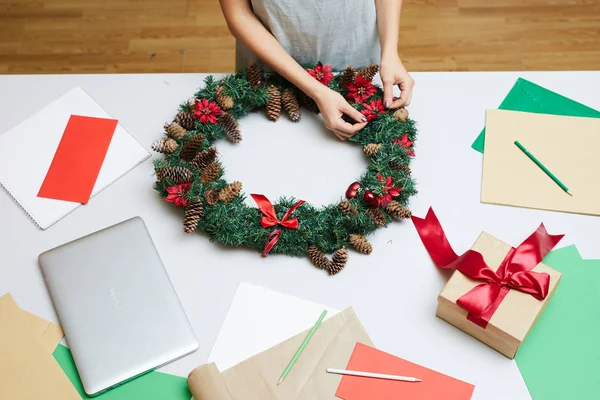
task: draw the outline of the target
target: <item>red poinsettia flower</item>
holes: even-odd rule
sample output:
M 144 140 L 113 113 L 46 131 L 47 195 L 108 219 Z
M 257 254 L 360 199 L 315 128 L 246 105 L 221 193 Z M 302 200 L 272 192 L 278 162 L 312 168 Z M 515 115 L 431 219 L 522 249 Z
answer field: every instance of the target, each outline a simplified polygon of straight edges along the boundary
M 189 190 L 191 183 L 187 183 L 183 184 L 180 184 L 173 186 L 166 187 L 167 192 L 169 193 L 165 200 L 172 203 L 175 203 L 176 207 L 180 207 L 181 206 L 186 207 L 188 203 L 187 197 L 186 199 L 185 196 Z
M 409 135 L 405 133 L 402 137 L 403 138 L 397 138 L 393 140 L 392 139 L 392 143 L 401 147 L 403 147 L 409 156 L 414 157 L 415 155 L 414 151 L 412 149 L 414 142 L 409 140 L 408 136 Z
M 402 189 L 394 186 L 394 182 L 393 178 L 389 175 L 385 180 L 381 174 L 378 174 L 377 178 L 381 183 L 383 187 L 383 193 L 379 199 L 379 203 L 380 207 L 384 207 L 396 197 L 400 195 Z
M 364 78 L 360 75 L 357 74 L 355 78 L 355 82 L 348 84 L 347 88 L 349 92 L 347 95 L 348 98 L 354 100 L 355 103 L 363 103 L 365 100 L 376 92 L 376 87 L 372 85 L 371 81 Z
M 372 100 L 369 104 L 364 104 L 364 109 L 360 112 L 366 117 L 367 121 L 377 118 L 377 116 L 381 113 L 385 113 L 385 108 L 384 108 L 382 100 L 381 99 L 376 101 Z
M 219 106 L 214 102 L 209 102 L 205 97 L 201 100 L 195 100 L 195 106 L 194 117 L 199 118 L 202 124 L 206 124 L 209 122 L 216 125 L 216 118 L 222 115 L 223 112 Z
M 309 68 L 307 71 L 311 76 L 323 84 L 327 86 L 333 77 L 331 70 L 333 68 L 329 65 L 324 65 L 319 61 L 316 65 L 314 69 Z

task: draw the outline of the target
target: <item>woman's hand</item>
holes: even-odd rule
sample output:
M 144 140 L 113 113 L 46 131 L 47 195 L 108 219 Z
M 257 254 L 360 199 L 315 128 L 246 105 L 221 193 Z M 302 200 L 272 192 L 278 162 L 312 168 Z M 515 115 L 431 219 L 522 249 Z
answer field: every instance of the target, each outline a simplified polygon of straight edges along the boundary
M 367 125 L 366 117 L 348 103 L 342 95 L 323 85 L 314 95 L 313 97 L 323 117 L 326 128 L 332 131 L 339 139 L 344 140 L 353 136 L 359 131 Z M 358 123 L 353 125 L 341 119 L 344 113 Z
M 394 55 L 383 57 L 381 61 L 380 76 L 383 84 L 384 94 L 384 104 L 386 108 L 398 108 L 410 105 L 410 103 L 415 82 L 414 81 L 405 68 L 400 58 L 397 53 Z M 393 87 L 397 84 L 401 92 L 400 98 L 393 98 Z

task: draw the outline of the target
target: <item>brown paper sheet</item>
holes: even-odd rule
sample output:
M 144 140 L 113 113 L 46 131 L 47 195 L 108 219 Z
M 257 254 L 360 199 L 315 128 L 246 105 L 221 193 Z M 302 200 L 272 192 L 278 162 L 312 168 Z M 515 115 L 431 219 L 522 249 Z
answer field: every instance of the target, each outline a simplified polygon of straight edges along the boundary
M 47 337 L 46 333 L 50 325 L 45 325 L 36 320 L 32 325 L 32 317 L 19 308 L 10 295 L 0 296 L 0 362 L 0 376 L 3 382 L 0 386 L 0 399 L 9 399 L 36 400 L 42 399 L 51 400 L 77 400 L 81 398 L 49 351 L 50 343 L 56 336 L 55 329 L 51 327 Z
M 597 184 L 600 180 L 600 158 L 597 154 L 600 147 L 600 118 L 585 118 L 538 114 L 501 110 L 488 110 L 486 120 L 486 137 L 482 181 L 481 202 L 487 203 L 595 215 L 600 215 L 599 188 Z M 572 196 L 568 195 L 513 143 L 517 140 L 567 186 Z
M 285 341 L 264 352 L 254 356 L 219 374 L 215 364 L 203 365 L 192 371 L 188 378 L 188 384 L 195 400 L 293 400 L 336 399 L 335 394 L 341 380 L 341 376 L 327 373 L 326 368 L 345 368 L 357 342 L 374 346 L 353 310 L 349 308 L 322 323 L 283 383 L 277 387 L 278 379 L 309 331 L 308 330 Z
M 64 334 L 60 325 L 53 323 L 29 312 L 21 309 L 21 312 L 28 321 L 31 326 L 31 330 L 40 340 L 49 353 L 53 353 L 56 347 L 64 335 Z M 14 306 L 18 307 L 18 306 L 11 294 L 8 293 L 0 297 L 0 304 L 5 304 L 2 302 L 10 302 Z
M 510 290 L 490 320 L 488 326 L 484 329 L 467 320 L 467 311 L 456 304 L 456 300 L 481 283 L 467 277 L 459 271 L 455 271 L 438 297 L 438 306 L 437 315 L 448 322 L 485 343 L 508 357 L 513 358 L 521 344 L 551 298 L 561 277 L 561 273 L 540 262 L 532 271 L 543 272 L 550 274 L 550 286 L 548 296 L 541 302 L 532 296 L 516 290 Z M 503 261 L 511 246 L 488 234 L 484 231 L 474 244 L 472 249 L 482 254 L 485 261 L 491 269 L 496 270 Z

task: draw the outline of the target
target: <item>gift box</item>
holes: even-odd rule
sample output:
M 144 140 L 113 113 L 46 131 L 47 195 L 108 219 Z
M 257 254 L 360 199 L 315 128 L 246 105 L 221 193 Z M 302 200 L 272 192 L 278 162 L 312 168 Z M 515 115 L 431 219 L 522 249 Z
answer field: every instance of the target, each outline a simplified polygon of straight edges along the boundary
M 543 224 L 521 244 L 515 248 L 484 232 L 479 237 L 471 249 L 459 256 L 453 251 L 434 213 L 431 209 L 424 220 L 413 216 L 413 221 L 424 244 L 435 264 L 441 268 L 455 270 L 438 297 L 437 316 L 510 358 L 514 358 L 520 346 L 552 297 L 561 277 L 561 273 L 541 263 L 544 257 L 564 235 L 548 235 Z
M 561 277 L 561 273 L 539 262 L 531 271 L 548 274 L 550 278 L 549 290 L 547 295 L 542 301 L 529 294 L 516 290 L 510 289 L 484 328 L 468 319 L 468 312 L 456 303 L 458 299 L 481 283 L 468 277 L 459 271 L 455 271 L 438 297 L 438 304 L 436 315 L 446 321 L 491 347 L 510 358 L 514 358 L 520 346 L 550 300 Z M 481 254 L 489 267 L 494 270 L 498 268 L 512 247 L 483 231 L 471 249 Z

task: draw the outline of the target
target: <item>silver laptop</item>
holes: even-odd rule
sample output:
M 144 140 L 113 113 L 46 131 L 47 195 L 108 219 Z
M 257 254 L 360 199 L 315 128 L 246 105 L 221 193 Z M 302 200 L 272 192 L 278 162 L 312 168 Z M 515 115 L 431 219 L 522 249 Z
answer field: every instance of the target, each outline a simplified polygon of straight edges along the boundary
M 42 272 L 64 331 L 85 391 L 89 396 L 94 396 L 135 377 L 195 351 L 199 345 L 150 236 L 142 219 L 136 217 L 48 251 L 38 256 Z

